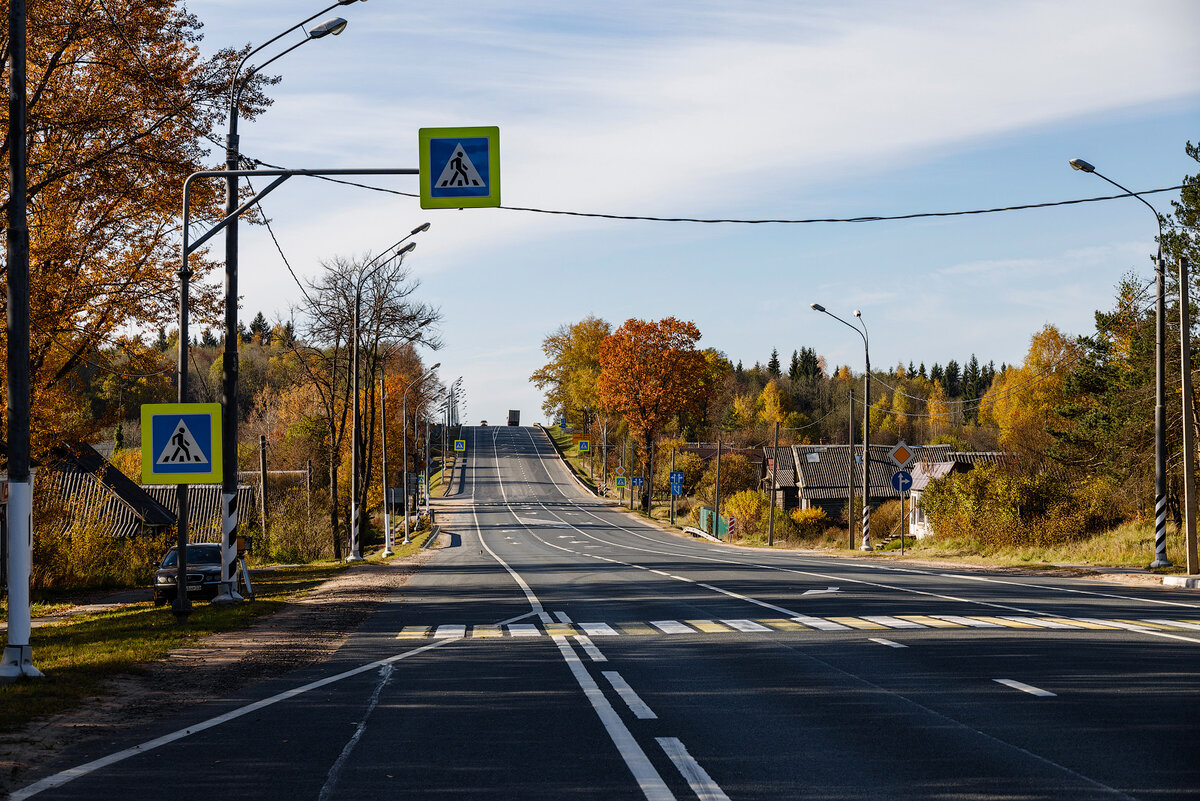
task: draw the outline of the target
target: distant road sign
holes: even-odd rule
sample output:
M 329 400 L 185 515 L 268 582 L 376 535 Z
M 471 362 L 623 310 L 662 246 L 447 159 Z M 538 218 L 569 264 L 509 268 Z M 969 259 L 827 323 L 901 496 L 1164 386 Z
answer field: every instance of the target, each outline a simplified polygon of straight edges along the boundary
M 626 487 L 626 477 L 617 475 L 614 479 L 614 486 L 621 488 Z
M 889 452 L 889 456 L 894 463 L 899 467 L 904 468 L 914 459 L 915 453 L 908 447 L 904 441 L 899 441 Z
M 671 495 L 683 495 L 683 483 L 671 483 Z
M 419 128 L 420 205 L 422 209 L 443 208 L 493 207 L 500 206 L 499 127 L 484 127 L 434 128 Z
M 590 451 L 590 440 L 580 440 L 578 444 L 578 450 L 582 453 Z
M 454 440 L 454 450 L 457 452 L 465 452 L 466 448 L 466 440 Z
M 189 404 L 142 404 L 141 409 L 142 456 L 142 484 L 167 484 L 220 483 L 222 478 L 221 420 L 222 411 L 220 403 L 193 403 Z
M 622 477 L 625 473 L 625 470 L 623 466 L 618 466 L 615 471 L 618 475 L 622 475 Z
M 670 483 L 675 484 L 681 484 L 685 481 L 684 472 L 680 471 L 671 471 L 670 474 Z
M 425 476 L 422 472 L 417 475 L 417 481 L 418 485 L 424 485 L 426 482 Z
M 908 492 L 912 485 L 912 474 L 906 471 L 898 471 L 891 477 L 891 484 L 896 491 L 903 493 Z
M 641 476 L 633 476 L 632 479 L 632 486 L 636 487 L 640 487 L 644 486 L 645 482 L 645 478 Z

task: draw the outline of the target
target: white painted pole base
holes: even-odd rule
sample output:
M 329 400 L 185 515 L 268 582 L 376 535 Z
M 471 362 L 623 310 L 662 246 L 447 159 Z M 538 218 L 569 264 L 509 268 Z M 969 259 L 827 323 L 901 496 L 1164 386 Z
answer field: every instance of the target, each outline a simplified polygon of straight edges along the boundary
M 38 678 L 43 677 L 43 673 L 34 666 L 32 660 L 32 649 L 31 645 L 17 646 L 10 645 L 4 649 L 3 656 L 0 660 L 0 684 L 8 683 L 21 678 Z
M 30 589 L 32 561 L 32 480 L 25 482 L 9 482 L 8 523 L 9 550 L 8 561 L 8 613 L 7 645 L 0 660 L 0 682 L 6 683 L 24 677 L 34 678 L 44 676 L 32 663 Z

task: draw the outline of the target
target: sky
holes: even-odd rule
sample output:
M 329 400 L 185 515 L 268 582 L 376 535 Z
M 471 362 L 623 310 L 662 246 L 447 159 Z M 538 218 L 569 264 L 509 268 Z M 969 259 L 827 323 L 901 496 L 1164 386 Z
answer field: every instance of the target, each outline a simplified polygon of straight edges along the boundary
M 499 126 L 503 206 L 622 215 L 741 219 L 845 218 L 993 208 L 1117 194 L 1116 188 L 1067 164 L 1077 156 L 1135 192 L 1172 187 L 1200 168 L 1184 151 L 1186 141 L 1200 142 L 1200 60 L 1194 52 L 1200 5 L 1193 0 L 1006 0 L 988 3 L 851 0 L 467 1 L 434 3 L 369 0 L 336 8 L 350 22 L 342 35 L 307 42 L 266 69 L 284 78 L 272 91 L 274 106 L 240 128 L 243 155 L 294 168 L 417 167 L 420 127 Z M 693 320 L 709 346 L 748 366 L 810 346 L 831 365 L 864 369 L 862 339 L 809 305 L 816 301 L 847 321 L 859 309 L 869 332 L 872 367 L 969 360 L 1021 363 L 1033 334 L 1049 323 L 1069 334 L 1088 333 L 1126 271 L 1151 278 L 1156 220 L 1136 198 L 992 214 L 877 222 L 790 224 L 711 224 L 582 218 L 511 209 L 422 210 L 415 198 L 296 177 L 262 202 L 283 253 L 301 280 L 319 275 L 322 260 L 380 252 L 423 221 L 432 224 L 406 262 L 421 285 L 417 296 L 441 309 L 441 351 L 422 354 L 447 383 L 463 376 L 466 422 L 502 421 L 508 409 L 521 409 L 523 424 L 547 419 L 529 375 L 545 362 L 541 341 L 560 326 L 595 314 L 617 327 L 628 318 Z M 264 42 L 324 6 L 295 0 L 188 0 L 187 7 L 205 24 L 202 51 Z M 286 319 L 301 293 L 264 226 L 241 226 L 242 318 Z M 416 195 L 416 177 L 377 177 L 363 183 Z M 1164 214 L 1178 191 L 1146 196 Z

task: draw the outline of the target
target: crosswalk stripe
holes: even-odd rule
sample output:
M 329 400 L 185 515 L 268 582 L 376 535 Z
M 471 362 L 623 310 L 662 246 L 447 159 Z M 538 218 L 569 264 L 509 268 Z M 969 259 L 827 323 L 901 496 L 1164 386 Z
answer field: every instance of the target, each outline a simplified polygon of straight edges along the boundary
M 657 630 L 647 625 L 638 623 L 623 623 L 618 625 L 621 630 L 626 634 L 636 636 L 655 635 L 659 633 Z
M 692 634 L 696 631 L 684 624 L 674 620 L 663 620 L 659 621 L 651 621 L 650 624 L 666 634 Z
M 619 632 L 614 629 L 606 623 L 577 623 L 578 628 L 585 632 L 587 636 L 591 637 L 606 636 L 619 636 Z
M 1003 626 L 999 623 L 995 622 L 986 622 L 979 619 L 962 616 L 948 615 L 935 615 L 936 618 L 961 625 L 974 628 L 999 628 Z
M 963 628 L 965 624 L 951 622 L 946 620 L 924 615 L 897 615 L 898 618 L 918 623 L 927 627 L 938 628 Z
M 574 636 L 576 632 L 575 628 L 570 624 L 564 623 L 549 623 L 545 625 L 546 634 L 550 636 Z
M 825 619 L 806 615 L 800 615 L 792 618 L 794 621 L 818 630 L 830 631 L 843 630 L 847 630 L 848 627 Z
M 751 620 L 743 619 L 737 619 L 733 620 L 723 619 L 718 621 L 739 631 L 746 632 L 750 632 L 769 631 L 770 629 L 762 625 Z
M 870 621 L 855 617 L 831 617 L 827 620 L 845 625 L 850 628 L 865 630 L 877 630 L 886 629 L 887 627 Z
M 1033 624 L 1017 622 L 1017 621 L 1000 617 L 988 616 L 970 616 L 974 619 L 985 622 L 990 622 L 1003 627 L 1010 628 L 1035 629 L 1040 627 Z
M 811 630 L 807 627 L 794 621 L 786 619 L 760 619 L 758 622 L 771 628 L 786 631 L 806 631 Z
M 1128 624 L 1145 628 L 1160 630 L 1171 630 L 1172 627 L 1163 625 L 1142 620 L 1122 619 L 1114 619 L 1112 622 L 1120 624 Z
M 1077 630 L 1083 627 L 1081 624 L 1044 617 L 1005 616 L 1013 620 L 1031 623 L 1044 628 L 1059 630 Z
M 510 624 L 508 627 L 511 637 L 541 637 L 542 633 L 535 624 Z
M 863 619 L 872 622 L 882 625 L 889 628 L 904 629 L 916 629 L 925 628 L 925 626 L 909 620 L 905 620 L 890 616 L 884 616 L 863 616 Z
M 466 625 L 443 625 L 438 627 L 434 635 L 435 638 L 441 638 L 464 637 L 466 633 Z
M 493 638 L 498 638 L 503 637 L 503 631 L 501 627 L 497 625 L 478 625 L 472 627 L 470 638 L 476 639 Z
M 732 631 L 731 628 L 715 621 L 711 620 L 686 620 L 685 623 L 704 633 L 728 633 Z
M 1166 625 L 1176 629 L 1193 630 L 1200 630 L 1200 623 L 1195 623 L 1184 621 L 1175 621 L 1159 619 L 1146 619 L 1145 622 L 1150 623 L 1156 623 Z
M 432 626 L 405 626 L 397 635 L 397 639 L 408 638 L 423 638 L 429 636 Z

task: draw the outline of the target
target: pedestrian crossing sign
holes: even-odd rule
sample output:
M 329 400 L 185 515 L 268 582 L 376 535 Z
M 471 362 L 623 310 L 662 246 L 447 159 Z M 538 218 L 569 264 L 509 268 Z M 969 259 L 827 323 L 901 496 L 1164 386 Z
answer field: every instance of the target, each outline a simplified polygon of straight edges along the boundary
M 454 450 L 457 452 L 465 452 L 466 448 L 466 440 L 454 440 Z
M 420 204 L 423 209 L 445 208 L 496 207 L 500 204 L 499 130 L 496 126 L 448 128 L 421 128 L 418 133 L 419 143 Z
M 220 403 L 189 403 L 185 404 L 142 404 L 141 409 L 142 462 L 142 484 L 186 484 L 221 483 L 223 475 L 222 444 L 222 409 Z

